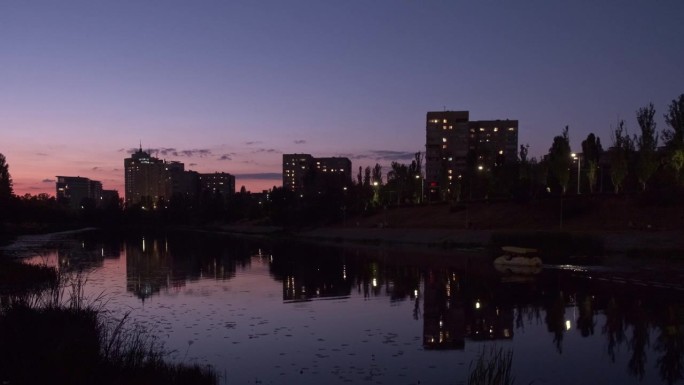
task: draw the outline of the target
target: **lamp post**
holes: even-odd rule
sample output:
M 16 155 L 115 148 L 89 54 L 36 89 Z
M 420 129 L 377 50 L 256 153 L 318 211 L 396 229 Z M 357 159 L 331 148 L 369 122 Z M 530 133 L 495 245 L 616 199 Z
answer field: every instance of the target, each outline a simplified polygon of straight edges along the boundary
M 421 185 L 421 192 L 420 199 L 419 203 L 421 204 L 423 203 L 424 195 L 424 180 L 422 179 L 420 174 L 418 174 L 414 177 L 419 180 Z
M 581 165 L 581 158 L 578 154 L 574 153 L 572 153 L 571 156 L 572 158 L 577 160 L 577 166 L 578 164 L 577 171 L 577 193 L 578 195 L 581 194 L 580 189 L 580 185 Z

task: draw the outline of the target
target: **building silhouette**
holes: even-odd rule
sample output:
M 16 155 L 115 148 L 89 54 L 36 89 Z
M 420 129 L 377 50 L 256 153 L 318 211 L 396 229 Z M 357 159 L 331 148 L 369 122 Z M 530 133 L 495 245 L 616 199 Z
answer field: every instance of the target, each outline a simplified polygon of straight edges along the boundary
M 151 208 L 156 206 L 160 199 L 168 197 L 167 187 L 168 175 L 166 162 L 157 158 L 151 156 L 141 148 L 124 161 L 125 175 L 125 201 L 127 205 L 141 204 L 144 209 L 146 205 Z M 180 167 L 176 164 L 175 168 Z
M 436 192 L 443 194 L 449 192 L 457 181 L 463 179 L 467 172 L 490 172 L 493 168 L 517 161 L 518 133 L 518 120 L 491 120 L 469 121 L 469 111 L 440 111 L 427 113 L 426 122 L 426 181 L 432 195 Z
M 56 195 L 57 201 L 69 206 L 71 208 L 76 209 L 83 208 L 87 206 L 100 206 L 103 199 L 103 191 L 101 182 L 87 178 L 76 176 L 57 176 L 56 189 Z
M 203 174 L 190 170 L 186 170 L 183 162 L 162 160 L 151 156 L 141 148 L 124 160 L 125 174 L 125 201 L 127 205 L 140 205 L 144 208 L 154 209 L 164 202 L 168 202 L 175 197 L 197 198 L 204 190 L 213 193 L 220 193 L 226 197 L 233 194 L 235 190 L 235 179 L 233 175 L 223 172 Z
M 351 171 L 352 165 L 350 160 L 345 157 L 328 157 L 316 158 L 309 154 L 283 154 L 283 187 L 288 190 L 300 193 L 307 189 L 315 189 L 320 190 L 339 185 L 343 186 L 351 182 Z
M 224 196 L 229 196 L 235 194 L 235 177 L 229 173 L 221 172 L 214 173 L 199 174 L 199 180 L 202 191 L 206 191 L 214 194 L 218 193 Z

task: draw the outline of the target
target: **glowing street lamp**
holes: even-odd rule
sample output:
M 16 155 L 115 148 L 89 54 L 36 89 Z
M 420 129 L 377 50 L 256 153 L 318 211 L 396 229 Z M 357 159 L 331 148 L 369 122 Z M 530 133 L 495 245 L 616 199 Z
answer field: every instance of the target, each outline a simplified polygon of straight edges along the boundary
M 423 203 L 424 189 L 424 182 L 422 179 L 420 174 L 418 174 L 414 177 L 419 180 L 420 180 L 421 188 L 421 192 L 420 201 L 421 205 Z
M 578 164 L 577 171 L 577 193 L 578 195 L 581 194 L 580 189 L 580 184 L 581 158 L 578 154 L 574 153 L 570 153 L 572 158 L 577 160 L 577 166 Z

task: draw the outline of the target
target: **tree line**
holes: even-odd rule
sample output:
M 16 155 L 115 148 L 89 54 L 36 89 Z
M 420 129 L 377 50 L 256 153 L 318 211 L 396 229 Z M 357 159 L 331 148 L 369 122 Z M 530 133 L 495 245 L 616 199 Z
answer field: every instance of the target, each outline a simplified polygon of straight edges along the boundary
M 528 157 L 529 145 L 520 145 L 516 162 L 506 162 L 503 157 L 495 156 L 493 168 L 484 171 L 478 168 L 478 158 L 490 156 L 472 151 L 467 155 L 465 172 L 458 175 L 448 174 L 445 166 L 437 189 L 427 184 L 424 174 L 424 153 L 416 152 L 411 163 L 392 162 L 385 175 L 380 164 L 359 169 L 352 181 L 337 178 L 321 181 L 315 170 L 305 177 L 304 188 L 295 192 L 275 186 L 265 194 L 253 194 L 241 189 L 238 193 L 228 196 L 206 193 L 195 200 L 176 195 L 152 212 L 136 207 L 124 208 L 121 201 L 110 202 L 100 209 L 87 205 L 80 213 L 69 210 L 47 194 L 15 196 L 6 157 L 0 153 L 0 223 L 15 222 L 57 223 L 66 221 L 96 223 L 189 223 L 248 222 L 293 227 L 315 226 L 332 222 L 351 221 L 361 216 L 373 214 L 390 206 L 417 204 L 439 201 L 462 201 L 488 199 L 531 199 L 550 194 L 567 194 L 572 183 L 584 193 L 615 193 L 652 191 L 675 193 L 681 192 L 684 167 L 684 93 L 668 105 L 664 116 L 667 127 L 658 132 L 655 121 L 656 111 L 652 103 L 637 109 L 634 117 L 639 131 L 630 137 L 625 120 L 619 120 L 610 130 L 611 145 L 605 150 L 599 137 L 591 132 L 581 143 L 581 153 L 577 159 L 572 157 L 568 125 L 553 140 L 547 154 L 539 159 Z
M 645 191 L 650 188 L 662 190 L 677 191 L 681 189 L 682 171 L 684 164 L 684 93 L 671 102 L 664 116 L 667 127 L 658 132 L 655 119 L 656 111 L 652 103 L 637 109 L 634 114 L 639 131 L 630 137 L 625 120 L 619 120 L 611 130 L 611 147 L 604 149 L 599 138 L 592 133 L 582 142 L 582 153 L 579 162 L 585 165 L 579 172 L 590 193 L 597 192 L 597 181 L 603 182 L 602 176 L 609 180 L 613 192 Z M 567 125 L 561 134 L 555 137 L 547 155 L 542 161 L 548 162 L 549 179 L 561 193 L 566 193 L 573 161 L 569 141 Z M 530 166 L 521 158 L 521 168 Z

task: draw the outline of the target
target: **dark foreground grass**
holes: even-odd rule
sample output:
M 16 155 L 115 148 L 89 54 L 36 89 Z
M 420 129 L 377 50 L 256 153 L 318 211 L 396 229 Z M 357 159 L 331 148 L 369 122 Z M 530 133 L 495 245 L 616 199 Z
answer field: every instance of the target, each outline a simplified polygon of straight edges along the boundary
M 166 362 L 166 354 L 157 340 L 142 329 L 128 323 L 125 315 L 122 320 L 114 318 L 102 308 L 85 302 L 82 289 L 84 282 L 80 278 L 73 280 L 58 276 L 57 284 L 39 294 L 5 295 L 0 310 L 0 384 L 95 384 L 99 385 L 120 384 L 215 384 L 219 381 L 216 374 L 210 367 L 195 365 L 173 364 Z M 71 288 L 66 296 L 64 288 Z
M 485 346 L 479 354 L 476 360 L 472 361 L 469 368 L 469 375 L 467 381 L 467 385 L 513 385 L 515 381 L 512 371 L 512 362 L 513 354 L 512 350 L 505 351 L 501 348 L 497 350 L 494 346 L 488 350 Z
M 57 275 L 54 269 L 44 266 L 26 264 L 19 261 L 7 258 L 0 255 L 0 296 L 14 296 L 34 292 L 38 292 L 49 288 L 55 285 L 57 281 Z

